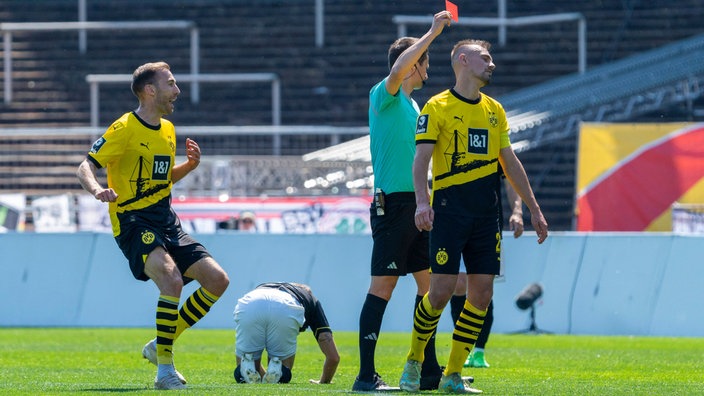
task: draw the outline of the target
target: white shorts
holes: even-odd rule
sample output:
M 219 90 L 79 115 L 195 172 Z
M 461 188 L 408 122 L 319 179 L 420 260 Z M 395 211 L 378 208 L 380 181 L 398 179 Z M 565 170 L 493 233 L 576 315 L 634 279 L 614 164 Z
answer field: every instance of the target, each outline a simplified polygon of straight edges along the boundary
M 295 355 L 297 346 L 297 338 L 300 328 L 305 322 L 303 306 L 289 293 L 277 289 L 267 288 L 258 288 L 246 294 L 239 299 L 234 311 L 234 317 L 236 333 L 236 355 L 241 358 L 245 353 L 251 353 L 255 360 L 260 359 L 265 348 L 269 357 L 277 357 L 284 359 Z

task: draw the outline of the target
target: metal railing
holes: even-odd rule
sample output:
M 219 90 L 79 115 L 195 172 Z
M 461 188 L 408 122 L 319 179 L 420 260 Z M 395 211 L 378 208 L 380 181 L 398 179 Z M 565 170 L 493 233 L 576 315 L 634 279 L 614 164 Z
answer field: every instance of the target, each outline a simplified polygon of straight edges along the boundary
M 285 126 L 281 125 L 268 126 L 264 125 L 256 126 L 228 126 L 181 126 L 177 128 L 178 132 L 188 136 L 202 136 L 204 137 L 216 135 L 245 136 L 272 136 L 271 149 L 269 155 L 276 156 L 281 156 L 284 148 L 282 147 L 281 136 L 320 136 L 326 146 L 334 146 L 340 144 L 341 136 L 368 134 L 368 127 L 321 126 L 317 125 L 289 125 Z
M 206 73 L 202 74 L 175 75 L 176 81 L 193 82 L 271 82 L 272 108 L 272 125 L 281 125 L 281 83 L 278 75 L 274 73 L 240 73 L 212 74 Z M 86 80 L 90 85 L 90 126 L 97 127 L 99 123 L 99 85 L 102 83 L 128 83 L 132 81 L 132 74 L 90 74 L 86 76 Z
M 500 44 L 505 45 L 505 29 L 509 26 L 520 26 L 540 24 L 558 23 L 572 21 L 578 21 L 578 70 L 580 74 L 586 72 L 586 18 L 580 13 L 559 13 L 552 14 L 518 17 L 511 18 L 501 17 L 496 18 L 482 17 L 459 17 L 456 24 L 466 26 L 496 26 L 500 28 L 500 34 Z M 433 20 L 433 16 L 394 15 L 391 20 L 398 25 L 398 37 L 402 37 L 407 36 L 407 25 L 414 24 L 431 25 Z
M 0 23 L 0 32 L 2 32 L 4 57 L 3 61 L 4 81 L 4 103 L 11 103 L 13 94 L 12 61 L 12 37 L 15 32 L 62 31 L 75 30 L 83 33 L 87 30 L 141 30 L 164 29 L 186 29 L 190 31 L 190 72 L 194 75 L 199 74 L 199 31 L 194 21 L 174 20 L 171 21 L 107 21 L 101 22 L 97 21 L 85 22 L 52 22 Z M 194 104 L 199 102 L 199 92 L 198 81 L 194 80 L 191 87 L 192 91 L 191 99 Z M 79 41 L 79 48 L 83 53 L 85 50 L 85 38 Z
M 507 111 L 513 151 L 520 152 L 578 134 L 580 122 L 611 122 L 631 120 L 643 114 L 678 103 L 690 103 L 704 95 L 704 33 L 685 40 L 676 42 L 611 63 L 593 67 L 586 73 L 565 76 L 509 93 L 498 98 Z M 317 160 L 344 160 L 349 158 L 369 160 L 369 136 L 363 136 L 339 145 L 318 150 L 307 154 L 303 157 L 306 161 Z M 677 58 L 677 62 L 669 61 Z

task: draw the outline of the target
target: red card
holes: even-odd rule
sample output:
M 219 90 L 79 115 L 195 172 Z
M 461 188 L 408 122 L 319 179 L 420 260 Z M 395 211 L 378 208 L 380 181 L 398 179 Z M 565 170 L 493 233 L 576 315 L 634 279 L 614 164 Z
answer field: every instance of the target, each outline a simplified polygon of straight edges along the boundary
M 445 1 L 446 6 L 446 10 L 452 14 L 452 17 L 453 21 L 458 22 L 459 15 L 458 13 L 458 9 L 457 5 L 448 0 Z

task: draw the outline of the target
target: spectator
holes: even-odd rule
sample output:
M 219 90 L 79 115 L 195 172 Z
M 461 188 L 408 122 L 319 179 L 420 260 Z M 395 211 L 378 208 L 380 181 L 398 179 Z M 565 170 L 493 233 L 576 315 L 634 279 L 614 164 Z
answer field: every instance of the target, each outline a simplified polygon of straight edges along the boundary
M 237 229 L 240 231 L 254 233 L 258 232 L 257 224 L 256 223 L 256 218 L 254 213 L 250 211 L 243 211 L 239 217 L 238 221 L 238 225 Z

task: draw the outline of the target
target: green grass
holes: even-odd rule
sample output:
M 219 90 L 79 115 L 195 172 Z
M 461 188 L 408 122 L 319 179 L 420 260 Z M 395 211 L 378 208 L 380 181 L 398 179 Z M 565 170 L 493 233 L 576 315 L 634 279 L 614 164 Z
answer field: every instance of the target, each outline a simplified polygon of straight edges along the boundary
M 465 369 L 463 374 L 475 376 L 475 386 L 488 395 L 704 395 L 704 338 L 676 338 L 493 334 L 487 348 L 487 359 L 492 367 L 488 369 Z M 1 328 L 0 333 L 0 395 L 71 394 L 84 395 L 118 393 L 137 395 L 158 393 L 152 389 L 155 368 L 141 357 L 141 347 L 155 334 L 152 329 L 127 329 Z M 333 385 L 316 385 L 308 383 L 309 378 L 318 378 L 322 365 L 322 356 L 310 332 L 301 334 L 292 384 L 283 385 L 260 385 L 236 384 L 232 376 L 234 365 L 234 330 L 191 329 L 177 341 L 176 365 L 189 381 L 189 390 L 180 393 L 203 395 L 304 395 L 349 393 L 358 369 L 357 336 L 352 332 L 336 332 L 335 337 L 342 359 Z M 377 349 L 377 370 L 390 385 L 397 385 L 408 346 L 409 335 L 402 333 L 383 333 Z M 440 334 L 437 341 L 440 364 L 446 363 L 450 334 Z

